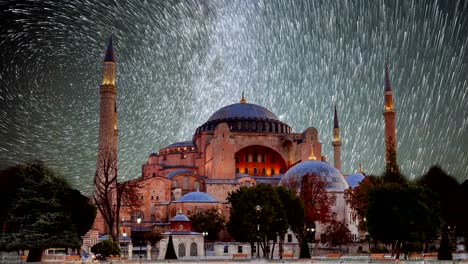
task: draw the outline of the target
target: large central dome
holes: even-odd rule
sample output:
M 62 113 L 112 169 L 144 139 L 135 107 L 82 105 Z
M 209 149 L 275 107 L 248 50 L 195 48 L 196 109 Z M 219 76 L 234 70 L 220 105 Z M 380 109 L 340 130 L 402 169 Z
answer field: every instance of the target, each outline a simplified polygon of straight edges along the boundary
M 247 103 L 241 101 L 241 103 L 232 104 L 224 107 L 218 110 L 202 125 L 197 129 L 195 134 L 198 134 L 204 131 L 213 131 L 219 123 L 227 123 L 231 131 L 240 132 L 258 132 L 281 133 L 292 133 L 291 128 L 286 124 L 280 121 L 277 116 L 267 109 L 258 105 Z
M 237 103 L 235 104 L 229 105 L 222 108 L 215 112 L 208 120 L 208 122 L 217 120 L 242 118 L 242 119 L 271 120 L 275 120 L 279 121 L 277 116 L 267 109 L 261 106 L 253 104 L 245 103 Z

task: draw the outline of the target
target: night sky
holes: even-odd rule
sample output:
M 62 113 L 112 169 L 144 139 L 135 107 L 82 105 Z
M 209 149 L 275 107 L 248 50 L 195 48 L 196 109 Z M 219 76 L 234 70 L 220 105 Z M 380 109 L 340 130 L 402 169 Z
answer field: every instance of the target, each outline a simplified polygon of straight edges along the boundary
M 333 107 L 336 102 L 341 127 L 343 174 L 356 172 L 360 160 L 366 173 L 379 174 L 384 170 L 383 74 L 386 56 L 388 60 L 397 116 L 398 162 L 403 173 L 410 178 L 420 177 L 432 165 L 437 164 L 461 181 L 468 177 L 468 1 L 444 0 L 388 0 L 293 1 L 287 0 L 146 1 L 140 0 L 112 1 L 0 1 L 0 169 L 32 159 L 41 159 L 65 176 L 73 186 L 89 194 L 91 190 L 97 154 L 99 95 L 102 62 L 109 35 L 113 34 L 117 66 L 119 149 L 119 178 L 128 179 L 140 176 L 141 166 L 150 154 L 169 144 L 191 139 L 196 128 L 203 123 L 219 108 L 239 101 L 244 90 L 247 102 L 265 106 L 299 133 L 309 126 L 318 128 L 324 155 L 332 162 Z

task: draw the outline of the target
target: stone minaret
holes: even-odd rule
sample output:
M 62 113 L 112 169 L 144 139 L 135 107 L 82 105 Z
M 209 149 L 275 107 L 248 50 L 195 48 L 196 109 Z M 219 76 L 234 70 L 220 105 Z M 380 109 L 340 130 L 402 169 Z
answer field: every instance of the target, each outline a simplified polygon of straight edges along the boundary
M 385 68 L 384 101 L 384 110 L 383 114 L 385 123 L 385 159 L 387 164 L 391 162 L 392 160 L 396 162 L 396 128 L 395 124 L 396 120 L 396 112 L 393 105 L 393 95 L 391 87 L 389 78 L 388 63 L 386 63 Z
M 99 129 L 98 149 L 97 174 L 101 177 L 106 177 L 104 170 L 107 170 L 109 178 L 115 178 L 117 167 L 117 141 L 118 137 L 117 122 L 117 117 L 116 98 L 117 88 L 115 84 L 116 68 L 112 42 L 112 36 L 110 36 L 108 45 L 105 54 L 103 64 L 102 82 L 100 86 L 100 106 Z
M 334 118 L 333 137 L 332 144 L 334 152 L 334 165 L 337 170 L 341 172 L 341 148 L 340 133 L 338 119 L 336 107 L 335 105 L 334 114 Z

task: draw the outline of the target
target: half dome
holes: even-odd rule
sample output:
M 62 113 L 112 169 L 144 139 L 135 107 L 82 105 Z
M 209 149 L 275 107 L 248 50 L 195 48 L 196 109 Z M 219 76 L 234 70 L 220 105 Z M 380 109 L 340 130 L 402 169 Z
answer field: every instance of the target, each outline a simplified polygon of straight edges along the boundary
M 300 184 L 304 175 L 308 173 L 313 175 L 320 176 L 323 180 L 327 182 L 326 189 L 330 191 L 343 191 L 348 188 L 348 184 L 342 174 L 335 168 L 329 164 L 324 162 L 311 160 L 302 162 L 290 168 L 285 174 L 282 178 L 279 184 L 282 186 L 287 186 L 289 181 L 293 181 L 297 183 L 300 191 Z

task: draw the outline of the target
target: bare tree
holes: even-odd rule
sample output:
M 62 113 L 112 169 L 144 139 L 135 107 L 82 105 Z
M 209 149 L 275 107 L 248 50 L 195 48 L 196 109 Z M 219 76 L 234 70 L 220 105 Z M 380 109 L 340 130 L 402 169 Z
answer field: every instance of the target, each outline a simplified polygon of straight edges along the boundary
M 140 201 L 137 197 L 137 190 L 140 188 L 137 181 L 128 181 L 119 183 L 117 177 L 117 158 L 116 151 L 106 149 L 101 151 L 100 149 L 94 181 L 94 202 L 97 207 L 100 214 L 104 221 L 110 236 L 116 243 L 119 239 L 119 228 L 120 210 L 123 205 L 128 206 L 131 208 L 140 206 Z

